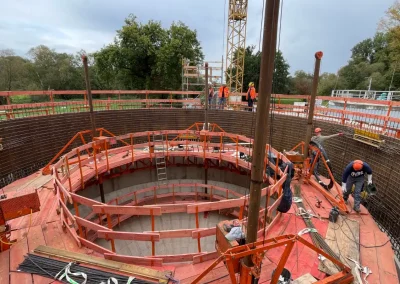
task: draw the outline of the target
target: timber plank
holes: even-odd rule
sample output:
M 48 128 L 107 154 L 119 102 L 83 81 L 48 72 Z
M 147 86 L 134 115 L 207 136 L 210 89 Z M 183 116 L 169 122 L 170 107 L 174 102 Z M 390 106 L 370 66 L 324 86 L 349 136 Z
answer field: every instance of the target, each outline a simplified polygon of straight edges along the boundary
M 40 211 L 35 214 L 35 218 L 32 221 L 32 226 L 42 225 L 41 224 L 45 221 L 49 214 L 49 211 L 51 208 L 55 199 L 56 199 L 54 194 L 53 191 L 46 188 L 43 188 L 40 192 L 39 197 L 42 195 L 46 195 L 46 196 L 45 200 L 40 198 Z
M 0 283 L 5 284 L 9 284 L 10 282 L 10 250 L 7 250 L 0 253 Z
M 60 233 L 61 240 L 62 240 L 65 246 L 65 249 L 70 250 L 68 251 L 80 252 L 84 250 L 85 249 L 80 249 L 76 241 L 78 239 L 71 237 L 72 231 L 72 229 L 70 230 L 67 228 L 64 230 L 61 222 L 54 222 L 57 226 Z M 76 235 L 75 233 L 75 237 L 77 237 Z M 69 232 L 70 234 L 67 233 Z
M 394 260 L 394 255 L 389 241 L 387 244 L 388 238 L 386 234 L 380 231 L 375 231 L 375 238 L 376 246 L 380 246 L 376 248 L 378 264 L 379 266 L 379 274 L 381 283 L 396 283 L 398 280 L 397 276 L 397 272 Z M 386 243 L 383 247 L 380 245 Z
M 76 222 L 80 225 L 84 227 L 88 228 L 95 231 L 101 230 L 108 231 L 112 231 L 108 228 L 93 222 L 87 220 L 77 216 L 75 216 Z
M 154 258 L 138 257 L 122 255 L 105 253 L 104 255 L 106 259 L 111 260 L 123 262 L 130 264 L 140 265 L 153 266 L 162 266 L 162 262 L 163 262 L 161 258 Z
M 341 262 L 347 265 L 352 269 L 355 267 L 355 263 L 346 258 L 349 257 L 359 262 L 360 260 L 360 254 L 359 247 L 358 243 L 360 242 L 360 227 L 358 221 L 353 220 L 339 216 L 339 217 L 336 223 L 330 222 L 325 240 L 326 242 L 336 254 L 340 256 Z M 339 272 L 335 265 L 329 260 L 325 260 L 320 263 L 319 269 L 327 274 L 332 275 Z M 356 280 L 357 279 L 355 274 L 354 276 Z
M 113 254 L 113 252 L 109 250 L 105 249 L 105 248 L 98 245 L 85 239 L 78 236 L 78 240 L 86 247 L 102 254 L 107 253 Z
M 24 262 L 24 257 L 28 252 L 28 243 L 25 237 L 27 230 L 25 229 L 21 229 L 13 232 L 12 233 L 11 239 L 17 239 L 18 242 L 13 245 L 10 249 L 10 271 L 16 271 L 20 263 Z M 10 284 L 22 284 L 27 283 L 31 284 L 33 280 L 32 279 L 32 275 L 27 273 L 11 272 L 10 275 Z
M 379 271 L 379 267 L 377 255 L 377 250 L 374 246 L 376 245 L 374 232 L 364 225 L 360 226 L 360 243 L 371 248 L 366 248 L 360 245 L 360 261 L 363 266 L 368 266 L 373 273 L 368 276 L 368 281 L 371 283 L 380 283 L 380 273 L 376 273 Z
M 42 230 L 42 226 L 40 225 L 30 228 L 29 234 L 27 235 L 28 247 L 28 252 L 31 253 L 35 250 L 34 249 L 40 245 L 46 245 L 45 239 Z
M 296 284 L 311 284 L 315 282 L 317 282 L 317 278 L 316 280 L 311 274 L 307 273 L 308 274 L 305 274 L 298 278 L 291 283 Z
M 219 253 L 215 251 L 213 252 L 207 253 L 201 254 L 203 255 L 198 255 L 193 257 L 193 264 L 195 264 L 203 262 L 210 260 L 215 259 L 219 256 Z
M 123 240 L 127 240 L 146 241 L 159 241 L 160 239 L 160 234 L 157 233 L 159 232 L 146 232 L 142 233 L 126 232 L 113 231 L 105 230 L 99 230 L 96 235 L 100 238 L 107 238 Z
M 90 256 L 86 254 L 63 250 L 47 246 L 40 246 L 35 249 L 35 253 L 37 253 L 59 258 L 71 260 L 79 262 L 109 269 L 122 272 L 141 276 L 152 279 L 162 279 L 166 280 L 167 278 L 165 277 L 166 271 L 159 271 L 154 269 L 141 267 L 139 266 L 124 263 L 93 256 Z
M 92 206 L 94 214 L 95 213 L 111 214 L 128 215 L 151 215 L 152 211 L 154 216 L 160 216 L 161 214 L 161 208 L 159 207 L 151 207 L 129 206 L 124 206 L 104 205 L 94 205 Z
M 59 249 L 64 249 L 66 248 L 62 238 L 61 235 L 64 232 L 60 231 L 59 232 L 59 228 L 56 224 L 60 222 L 53 222 L 42 225 L 42 231 L 45 239 L 46 245 Z
M 235 207 L 239 207 L 244 205 L 245 199 L 231 199 L 229 200 L 223 200 L 216 202 L 211 202 L 199 203 L 192 205 L 188 205 L 187 208 L 187 213 L 196 213 L 196 208 L 198 208 L 198 212 L 211 211 L 222 209 Z

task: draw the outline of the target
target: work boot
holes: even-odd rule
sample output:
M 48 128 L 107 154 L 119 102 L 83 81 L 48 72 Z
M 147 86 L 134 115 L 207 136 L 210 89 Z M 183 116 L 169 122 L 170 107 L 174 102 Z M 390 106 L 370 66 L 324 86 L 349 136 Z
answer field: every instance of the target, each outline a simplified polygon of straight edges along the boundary
M 361 211 L 360 208 L 355 208 L 354 206 L 353 210 L 358 213 L 362 212 Z

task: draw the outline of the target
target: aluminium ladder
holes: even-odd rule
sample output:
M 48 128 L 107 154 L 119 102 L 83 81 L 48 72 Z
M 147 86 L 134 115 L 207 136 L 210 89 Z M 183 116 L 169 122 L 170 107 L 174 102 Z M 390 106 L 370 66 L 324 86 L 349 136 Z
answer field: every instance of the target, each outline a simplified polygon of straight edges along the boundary
M 154 156 L 156 165 L 157 175 L 158 184 L 160 185 L 162 184 L 166 184 L 167 178 L 167 167 L 165 155 L 164 144 L 164 137 L 160 132 L 159 134 L 153 133 L 153 134 Z M 156 151 L 156 146 L 161 146 L 161 149 L 158 151 Z

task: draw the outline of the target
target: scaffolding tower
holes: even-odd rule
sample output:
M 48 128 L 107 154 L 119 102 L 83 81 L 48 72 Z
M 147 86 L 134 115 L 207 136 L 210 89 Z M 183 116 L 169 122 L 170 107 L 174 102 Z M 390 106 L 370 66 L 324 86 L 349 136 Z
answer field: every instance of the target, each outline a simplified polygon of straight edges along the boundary
M 204 90 L 203 89 L 205 85 L 205 66 L 204 62 L 196 65 L 187 59 L 182 59 L 182 91 Z M 223 69 L 223 60 L 219 61 L 204 61 L 209 63 L 208 74 L 209 81 L 209 85 L 212 84 L 215 88 L 221 85 L 222 81 Z
M 226 69 L 226 79 L 227 85 L 232 93 L 243 93 L 243 80 L 244 68 L 246 32 L 248 0 L 229 0 L 228 21 L 227 46 Z

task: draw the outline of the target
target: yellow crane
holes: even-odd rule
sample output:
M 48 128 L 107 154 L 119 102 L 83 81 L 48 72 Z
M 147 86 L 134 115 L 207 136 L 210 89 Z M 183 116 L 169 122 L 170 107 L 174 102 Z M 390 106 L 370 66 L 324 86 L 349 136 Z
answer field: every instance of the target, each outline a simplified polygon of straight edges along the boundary
M 239 93 L 243 92 L 243 80 L 244 68 L 246 33 L 248 0 L 229 0 L 228 15 L 227 43 L 226 72 L 226 83 L 232 93 Z

